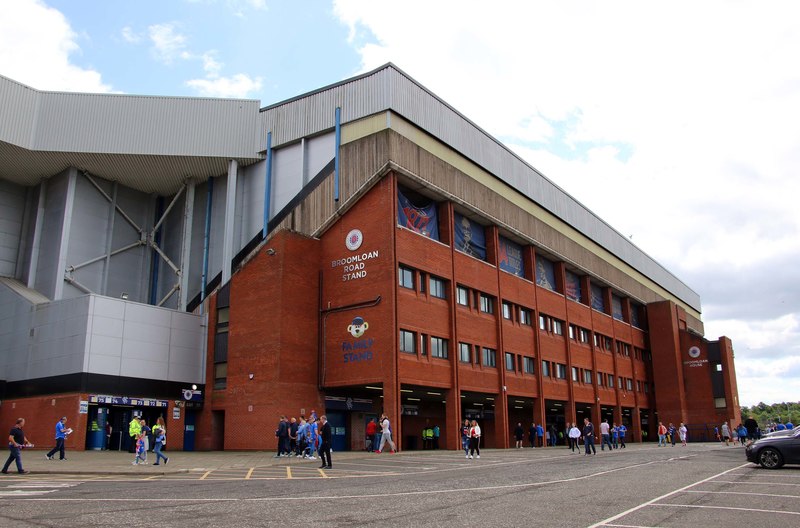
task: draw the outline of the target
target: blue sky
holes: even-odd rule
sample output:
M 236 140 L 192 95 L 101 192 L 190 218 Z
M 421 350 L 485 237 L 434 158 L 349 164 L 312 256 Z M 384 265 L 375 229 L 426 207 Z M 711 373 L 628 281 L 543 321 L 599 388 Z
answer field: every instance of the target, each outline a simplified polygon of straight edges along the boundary
M 725 335 L 733 340 L 741 403 L 797 401 L 800 389 L 800 196 L 800 77 L 796 55 L 800 45 L 800 1 L 675 0 L 667 4 L 634 0 L 554 2 L 411 1 L 396 3 L 354 0 L 279 2 L 267 0 L 176 0 L 123 2 L 76 0 L 0 0 L 0 73 L 38 89 L 156 95 L 255 98 L 265 106 L 392 62 L 506 145 L 701 294 L 707 338 Z

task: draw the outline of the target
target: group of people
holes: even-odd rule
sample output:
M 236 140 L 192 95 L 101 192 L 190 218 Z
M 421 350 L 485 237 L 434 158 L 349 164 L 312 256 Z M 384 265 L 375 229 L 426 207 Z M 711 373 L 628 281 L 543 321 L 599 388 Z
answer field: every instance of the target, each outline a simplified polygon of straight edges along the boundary
M 558 434 L 555 426 L 551 425 L 549 429 L 545 430 L 543 424 L 532 423 L 528 430 L 528 440 L 530 448 L 540 447 L 544 447 L 545 443 L 545 437 L 548 446 L 555 446 L 558 442 Z M 514 430 L 515 448 L 522 448 L 525 433 L 521 422 L 518 422 Z
M 475 458 L 480 459 L 480 451 L 481 429 L 476 420 L 471 420 L 465 419 L 461 429 L 462 448 L 464 449 L 466 459 L 471 459 Z
M 677 429 L 671 421 L 668 426 L 664 425 L 663 422 L 659 422 L 657 431 L 658 437 L 658 447 L 665 447 L 670 444 L 674 447 L 678 438 L 680 439 L 682 447 L 687 446 L 688 430 L 682 421 Z
M 147 453 L 150 449 L 150 435 L 152 435 L 154 442 L 153 452 L 155 453 L 156 459 L 153 465 L 160 465 L 162 458 L 165 465 L 169 463 L 169 457 L 165 456 L 162 451 L 166 443 L 166 432 L 165 423 L 163 417 L 159 417 L 152 429 L 148 426 L 146 420 L 139 416 L 134 416 L 129 425 L 129 434 L 132 440 L 132 451 L 136 455 L 132 463 L 134 465 L 147 464 Z
M 7 474 L 11 463 L 15 463 L 19 474 L 28 474 L 30 472 L 23 469 L 22 463 L 21 452 L 23 448 L 30 448 L 35 446 L 28 439 L 23 430 L 25 423 L 25 418 L 18 418 L 9 433 L 8 442 L 10 454 L 2 470 L 2 474 Z M 66 425 L 68 418 L 64 416 L 56 422 L 55 429 L 55 435 L 56 445 L 44 456 L 48 460 L 53 460 L 56 452 L 60 454 L 59 460 L 65 461 L 65 439 L 74 431 Z
M 311 413 L 307 420 L 303 414 L 298 421 L 296 417 L 289 419 L 281 414 L 275 434 L 278 439 L 278 449 L 276 458 L 293 456 L 312 460 L 316 460 L 318 454 L 321 461 L 320 469 L 332 469 L 331 450 L 332 430 L 326 416 L 322 415 L 318 419 L 315 411 L 311 409 Z
M 393 440 L 392 435 L 391 423 L 387 415 L 383 412 L 378 423 L 374 418 L 367 423 L 365 433 L 366 437 L 365 440 L 366 450 L 369 452 L 381 453 L 386 445 L 388 444 L 392 454 L 396 453 L 396 446 Z M 438 448 L 438 425 L 431 432 L 431 437 L 436 440 L 434 445 Z M 427 430 L 423 429 L 423 441 L 427 434 Z

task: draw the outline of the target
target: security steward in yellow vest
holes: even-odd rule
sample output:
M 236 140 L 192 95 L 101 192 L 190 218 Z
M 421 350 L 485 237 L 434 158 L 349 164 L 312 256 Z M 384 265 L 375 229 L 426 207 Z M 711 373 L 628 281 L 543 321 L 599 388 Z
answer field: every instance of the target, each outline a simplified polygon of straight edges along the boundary
M 131 444 L 129 448 L 129 452 L 135 452 L 136 446 L 136 440 L 141 432 L 141 425 L 138 417 L 135 415 L 129 424 L 129 434 L 132 438 Z
M 434 435 L 433 428 L 427 426 L 423 431 L 423 449 L 431 449 Z

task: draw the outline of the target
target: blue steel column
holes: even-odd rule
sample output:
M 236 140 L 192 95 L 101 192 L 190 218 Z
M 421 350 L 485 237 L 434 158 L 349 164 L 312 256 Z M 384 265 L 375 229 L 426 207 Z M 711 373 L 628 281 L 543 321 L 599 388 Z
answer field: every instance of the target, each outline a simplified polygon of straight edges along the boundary
M 341 141 L 341 108 L 337 107 L 335 110 L 335 163 L 334 190 L 334 201 L 339 202 L 340 165 L 340 156 L 339 156 Z
M 213 178 L 209 178 L 207 181 L 207 196 L 206 213 L 204 233 L 203 260 L 202 266 L 201 289 L 201 301 L 205 299 L 207 284 L 209 257 L 209 244 L 211 223 L 213 192 Z
M 262 235 L 262 240 L 266 239 L 268 232 L 268 225 L 270 217 L 271 188 L 272 172 L 272 160 L 271 137 L 271 132 L 267 132 L 266 159 L 266 171 L 264 197 L 264 209 Z

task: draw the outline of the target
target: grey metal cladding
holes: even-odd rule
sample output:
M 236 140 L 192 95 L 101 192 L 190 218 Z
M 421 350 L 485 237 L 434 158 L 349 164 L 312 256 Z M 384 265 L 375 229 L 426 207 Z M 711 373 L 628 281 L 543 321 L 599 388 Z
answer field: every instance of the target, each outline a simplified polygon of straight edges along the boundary
M 578 201 L 478 126 L 393 65 L 388 64 L 377 69 L 352 79 L 266 107 L 261 111 L 262 151 L 266 144 L 266 133 L 272 131 L 272 147 L 277 146 L 333 129 L 335 122 L 335 108 L 340 105 L 342 124 L 387 110 L 396 112 L 522 193 L 696 309 L 700 311 L 700 298 L 698 294 Z

